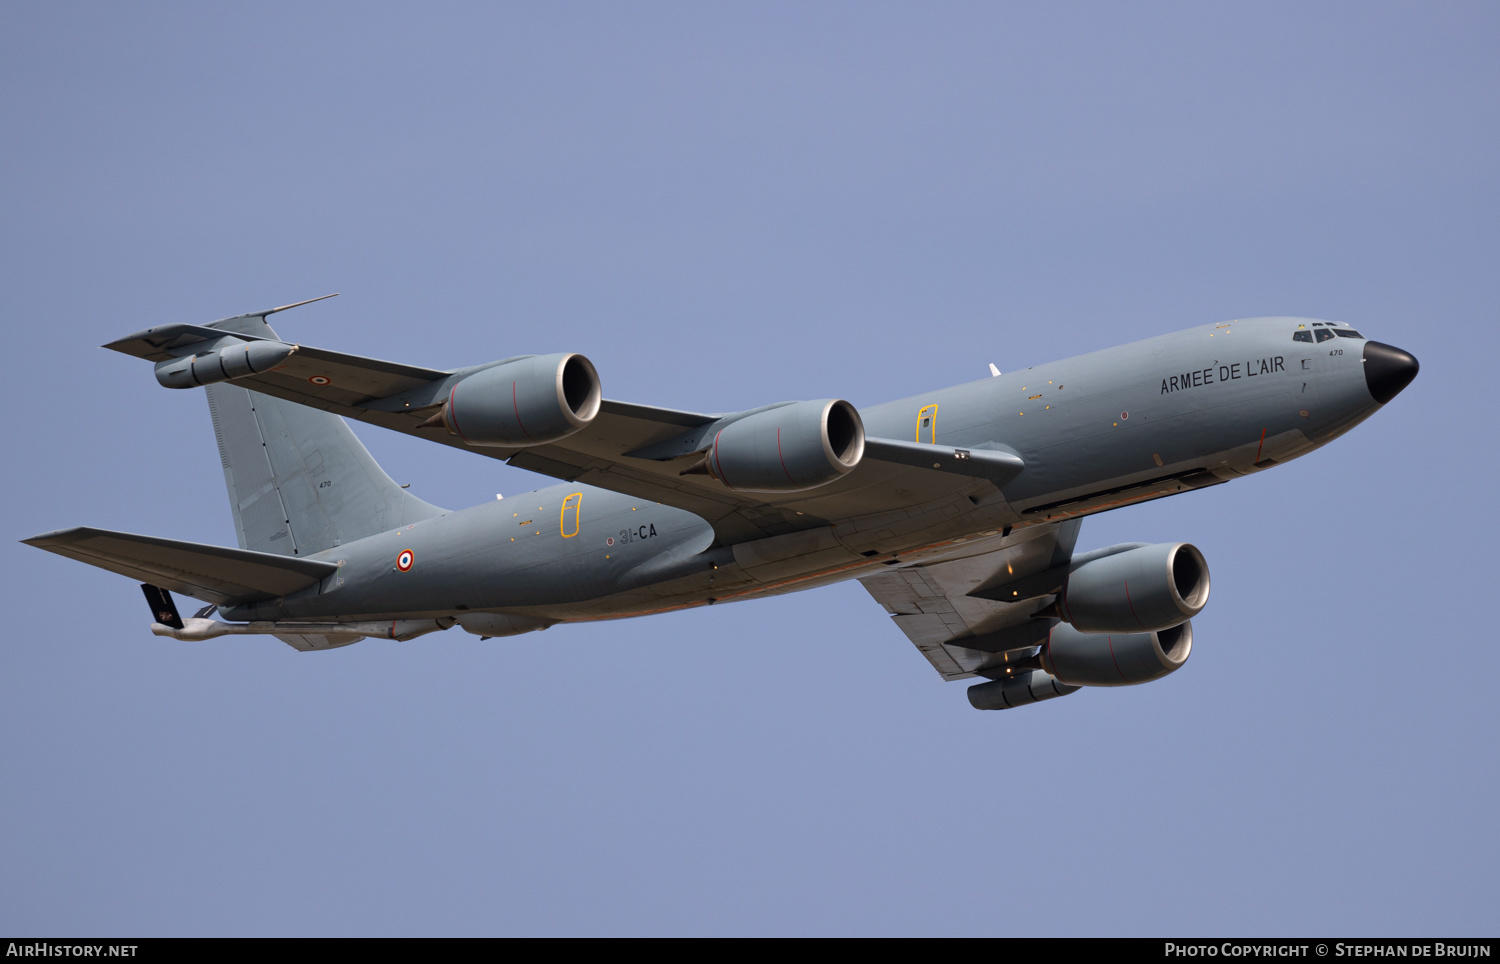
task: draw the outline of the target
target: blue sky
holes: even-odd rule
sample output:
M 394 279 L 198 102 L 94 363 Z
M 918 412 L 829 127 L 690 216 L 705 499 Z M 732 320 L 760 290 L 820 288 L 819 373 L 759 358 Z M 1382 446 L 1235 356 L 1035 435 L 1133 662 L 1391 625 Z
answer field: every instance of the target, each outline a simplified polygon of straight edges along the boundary
M 1493 591 L 1494 339 L 1500 256 L 1500 12 L 1483 4 L 823 4 L 736 5 L 6 5 L 0 16 L 0 302 L 12 348 L 3 562 L 10 627 L 0 650 L 0 931 L 61 934 L 1383 934 L 1493 934 L 1499 904 Z M 1079 543 L 1191 540 L 1208 556 L 1215 588 L 1186 668 L 1159 682 L 986 715 L 938 677 L 857 583 L 734 606 L 482 642 L 459 631 L 302 656 L 268 637 L 182 643 L 154 638 L 135 584 L 14 542 L 76 523 L 233 545 L 234 536 L 205 405 L 194 393 L 161 391 L 143 364 L 95 346 L 153 323 L 203 321 L 339 290 L 343 296 L 275 319 L 287 339 L 442 368 L 528 352 L 583 351 L 612 397 L 695 410 L 730 411 L 784 399 L 842 396 L 862 405 L 1212 321 L 1275 313 L 1343 319 L 1421 359 L 1422 375 L 1382 413 L 1321 451 L 1255 478 L 1090 519 Z M 424 499 L 455 508 L 546 484 L 521 470 L 360 427 L 375 457 Z

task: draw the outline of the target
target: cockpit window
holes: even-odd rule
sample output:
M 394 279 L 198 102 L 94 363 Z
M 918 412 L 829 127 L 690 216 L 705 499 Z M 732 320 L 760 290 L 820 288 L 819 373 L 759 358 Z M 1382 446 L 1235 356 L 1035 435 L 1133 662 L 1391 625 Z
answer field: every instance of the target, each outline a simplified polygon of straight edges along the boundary
M 1311 343 L 1313 341 L 1312 332 L 1309 330 L 1299 330 L 1294 332 L 1293 337 L 1294 341 Z
M 1317 342 L 1321 343 L 1334 337 L 1334 332 L 1325 328 L 1316 330 L 1313 333 Z
M 1364 338 L 1358 331 L 1351 329 L 1335 329 L 1334 334 L 1340 337 L 1349 338 Z

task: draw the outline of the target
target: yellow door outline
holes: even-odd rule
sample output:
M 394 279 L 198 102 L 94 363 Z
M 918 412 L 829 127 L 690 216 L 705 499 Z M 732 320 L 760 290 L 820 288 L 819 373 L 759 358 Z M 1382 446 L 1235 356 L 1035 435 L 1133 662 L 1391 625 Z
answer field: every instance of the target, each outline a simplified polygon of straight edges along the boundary
M 915 441 L 921 442 L 921 434 L 925 427 L 929 433 L 929 444 L 935 444 L 935 427 L 936 415 L 939 408 L 938 404 L 931 404 L 920 408 L 917 419 Z
M 582 493 L 577 492 L 567 496 L 563 502 L 560 514 L 559 527 L 562 538 L 570 538 L 578 534 L 580 525 L 580 512 Z M 571 509 L 572 515 L 572 531 L 568 531 L 569 513 Z

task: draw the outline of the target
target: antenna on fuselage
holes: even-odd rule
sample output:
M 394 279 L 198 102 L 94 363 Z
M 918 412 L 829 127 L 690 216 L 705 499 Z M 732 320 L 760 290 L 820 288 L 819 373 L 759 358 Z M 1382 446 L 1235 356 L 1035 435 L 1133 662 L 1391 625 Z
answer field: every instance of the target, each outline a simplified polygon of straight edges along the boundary
M 989 370 L 993 378 L 994 377 L 998 377 L 1002 374 L 999 370 L 994 363 L 989 363 Z

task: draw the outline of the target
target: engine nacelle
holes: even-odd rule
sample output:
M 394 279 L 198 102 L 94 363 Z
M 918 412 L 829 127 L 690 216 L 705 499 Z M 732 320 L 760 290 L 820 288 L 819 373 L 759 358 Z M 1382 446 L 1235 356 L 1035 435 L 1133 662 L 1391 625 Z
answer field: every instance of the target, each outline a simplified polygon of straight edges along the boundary
M 588 359 L 578 354 L 557 354 L 522 358 L 482 370 L 462 379 L 452 389 L 439 414 L 426 424 L 440 424 L 469 444 L 521 447 L 556 441 L 585 428 L 598 414 L 603 394 L 596 370 Z
M 1182 623 L 1199 613 L 1207 602 L 1210 586 L 1208 566 L 1201 552 L 1189 543 L 1147 545 L 1089 561 L 1069 574 L 1058 602 L 1058 615 L 1083 633 L 1132 633 L 1160 631 Z
M 997 710 L 1011 708 L 1054 698 L 1076 692 L 1080 687 L 1062 682 L 1047 672 L 1039 670 L 1029 670 L 1014 677 L 973 685 L 968 688 L 967 694 L 972 707 L 982 710 Z
M 821 400 L 793 403 L 745 417 L 726 426 L 714 438 L 702 463 L 695 467 L 735 490 L 755 492 L 778 492 L 808 489 L 834 481 L 857 466 L 864 452 L 864 427 L 856 408 L 844 400 Z
M 186 389 L 266 372 L 279 365 L 296 350 L 296 346 L 276 341 L 259 341 L 245 342 L 234 339 L 226 339 L 214 343 L 222 346 L 213 350 L 159 362 L 154 370 L 159 382 L 163 387 Z
M 1056 624 L 1039 654 L 1041 664 L 1048 673 L 1065 684 L 1075 686 L 1118 686 L 1139 684 L 1160 678 L 1180 668 L 1190 655 L 1193 633 L 1189 621 L 1159 632 L 1124 634 L 1097 634 L 1081 632 L 1065 623 Z

